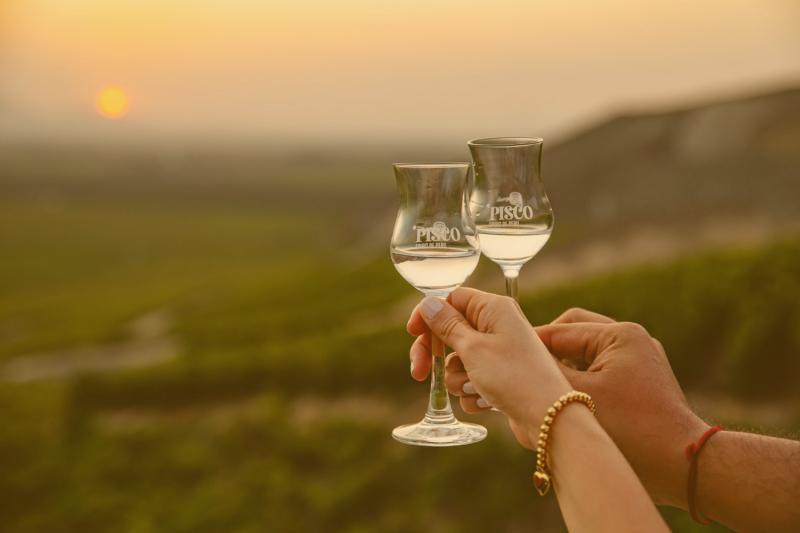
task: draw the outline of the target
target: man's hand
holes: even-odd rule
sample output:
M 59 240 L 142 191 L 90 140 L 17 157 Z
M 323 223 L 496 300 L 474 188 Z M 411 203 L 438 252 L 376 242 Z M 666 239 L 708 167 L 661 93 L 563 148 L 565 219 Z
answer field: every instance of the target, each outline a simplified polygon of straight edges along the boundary
M 575 389 L 589 393 L 598 405 L 597 418 L 625 455 L 656 502 L 685 508 L 688 465 L 684 452 L 686 445 L 696 440 L 708 427 L 690 408 L 672 371 L 662 345 L 638 324 L 615 321 L 605 316 L 581 309 L 570 309 L 550 324 L 534 328 L 552 354 L 562 361 L 562 371 Z

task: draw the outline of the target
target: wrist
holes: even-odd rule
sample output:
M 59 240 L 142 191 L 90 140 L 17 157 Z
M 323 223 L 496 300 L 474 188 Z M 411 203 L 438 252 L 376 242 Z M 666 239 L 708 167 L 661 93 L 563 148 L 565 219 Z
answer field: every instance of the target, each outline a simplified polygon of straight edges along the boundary
M 527 435 L 530 439 L 530 442 L 536 443 L 540 429 L 548 410 L 553 404 L 557 400 L 563 395 L 573 390 L 566 381 L 563 383 L 553 382 L 544 392 L 542 388 L 538 388 L 535 396 L 525 403 L 527 408 L 523 415 L 523 424 Z
M 563 463 L 562 457 L 568 450 L 567 444 L 571 442 L 593 442 L 598 444 L 604 440 L 613 443 L 601 426 L 592 412 L 585 404 L 574 402 L 563 409 L 553 426 L 550 446 L 553 448 L 548 450 L 551 459 L 554 475 L 558 476 L 559 463 Z
M 594 417 L 595 405 L 587 393 L 573 391 L 559 398 L 547 412 L 538 437 L 536 451 L 537 466 L 533 476 L 533 482 L 540 495 L 546 495 L 554 480 L 559 477 L 563 467 L 561 463 L 569 458 L 576 448 L 577 443 L 598 442 L 605 436 L 609 443 L 613 446 Z
M 542 428 L 545 423 L 545 417 L 551 416 L 552 420 L 549 430 L 553 431 L 554 428 L 562 423 L 568 423 L 575 416 L 571 413 L 575 410 L 581 410 L 574 407 L 583 405 L 586 412 L 594 420 L 594 416 L 586 405 L 581 402 L 572 402 L 565 404 L 554 416 L 549 414 L 548 411 L 561 397 L 575 390 L 566 383 L 562 386 L 554 387 L 552 394 L 548 393 L 547 398 L 539 405 L 531 403 L 524 425 L 528 440 L 532 445 L 531 449 L 535 450 Z
M 695 442 L 711 426 L 692 413 L 689 413 L 685 421 L 681 423 L 674 439 L 669 444 L 662 457 L 658 462 L 662 464 L 663 470 L 651 484 L 650 491 L 657 503 L 663 504 L 683 509 L 688 509 L 688 493 L 687 488 L 689 472 L 689 462 L 686 456 L 686 447 L 690 444 Z

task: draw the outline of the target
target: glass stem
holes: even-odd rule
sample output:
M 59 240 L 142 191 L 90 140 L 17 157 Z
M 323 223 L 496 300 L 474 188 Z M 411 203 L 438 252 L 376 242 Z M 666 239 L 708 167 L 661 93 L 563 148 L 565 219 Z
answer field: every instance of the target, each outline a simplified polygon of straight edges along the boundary
M 432 359 L 431 384 L 428 408 L 425 418 L 427 422 L 431 423 L 442 424 L 454 422 L 455 420 L 450 403 L 449 396 L 445 384 L 445 345 L 438 337 L 433 336 L 431 340 Z
M 519 270 L 504 270 L 505 281 L 506 285 L 506 294 L 514 299 L 514 300 L 519 301 L 518 294 L 518 284 Z

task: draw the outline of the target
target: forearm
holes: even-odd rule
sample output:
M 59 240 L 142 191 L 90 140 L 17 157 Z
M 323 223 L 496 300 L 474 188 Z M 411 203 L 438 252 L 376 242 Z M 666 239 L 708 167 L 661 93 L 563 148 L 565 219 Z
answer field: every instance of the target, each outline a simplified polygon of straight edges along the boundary
M 564 408 L 555 422 L 548 447 L 554 486 L 565 521 L 571 532 L 668 531 L 655 506 L 625 458 L 588 409 L 575 403 Z M 529 432 L 536 438 L 537 426 Z
M 722 431 L 709 440 L 698 458 L 698 471 L 696 504 L 703 515 L 738 531 L 795 531 L 800 523 L 800 442 L 745 433 Z

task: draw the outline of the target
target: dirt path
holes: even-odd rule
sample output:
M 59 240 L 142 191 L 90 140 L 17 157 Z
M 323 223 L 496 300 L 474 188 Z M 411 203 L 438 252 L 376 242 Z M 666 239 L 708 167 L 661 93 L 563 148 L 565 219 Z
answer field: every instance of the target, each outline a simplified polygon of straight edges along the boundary
M 128 326 L 131 335 L 127 341 L 79 348 L 28 354 L 13 358 L 0 369 L 0 379 L 11 382 L 26 382 L 45 379 L 61 379 L 84 373 L 109 372 L 123 369 L 155 365 L 175 358 L 179 353 L 179 345 L 176 339 L 169 334 L 172 324 L 172 319 L 166 311 L 159 310 L 151 312 L 132 321 Z

